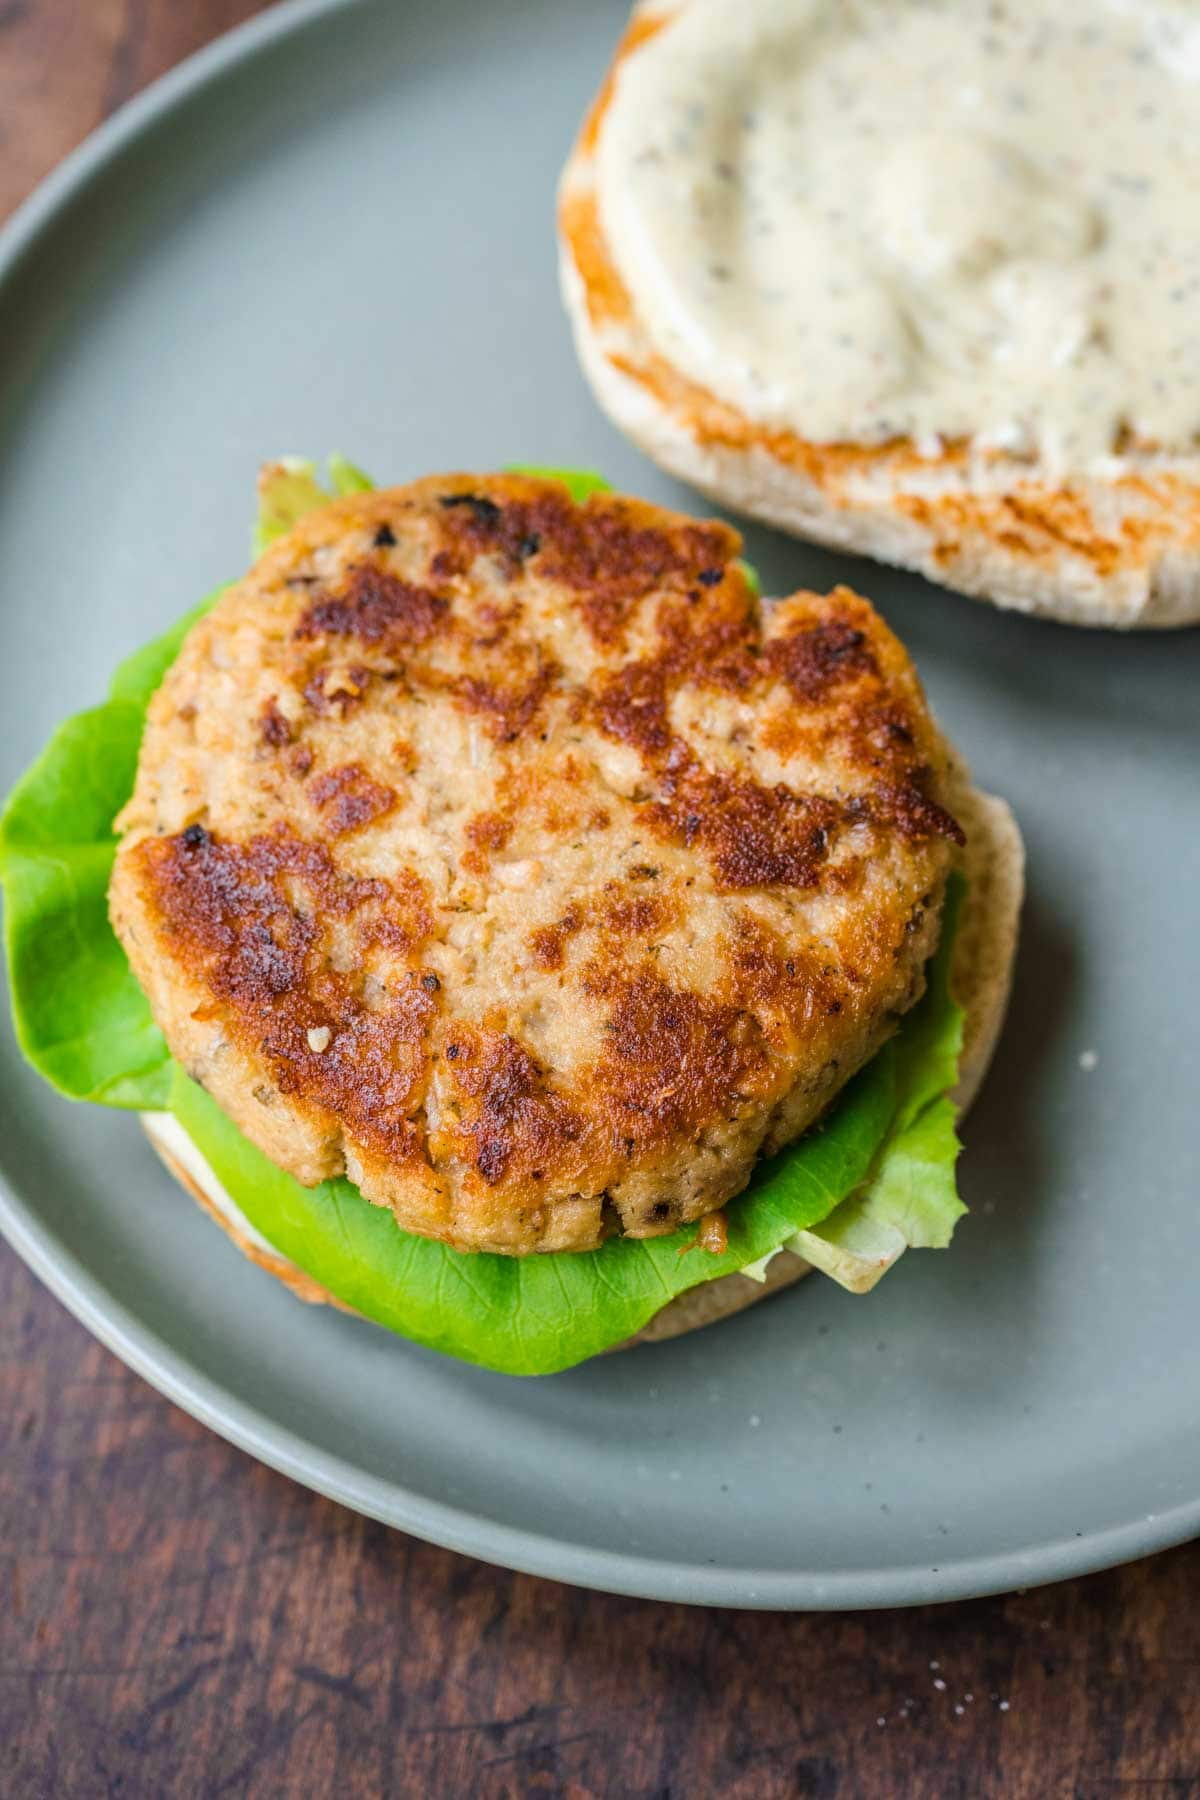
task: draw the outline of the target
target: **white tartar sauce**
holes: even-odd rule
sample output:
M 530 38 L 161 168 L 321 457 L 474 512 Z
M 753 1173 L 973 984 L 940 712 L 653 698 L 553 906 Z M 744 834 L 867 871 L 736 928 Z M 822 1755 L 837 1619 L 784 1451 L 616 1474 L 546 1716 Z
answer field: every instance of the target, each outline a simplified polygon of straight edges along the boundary
M 1176 455 L 1194 452 L 1200 432 L 1200 0 L 688 0 L 668 25 L 622 64 L 597 151 L 598 200 L 605 237 L 651 342 L 687 375 L 764 424 L 788 426 L 812 441 L 882 442 L 905 436 L 933 452 L 948 438 L 1087 470 L 1133 441 Z

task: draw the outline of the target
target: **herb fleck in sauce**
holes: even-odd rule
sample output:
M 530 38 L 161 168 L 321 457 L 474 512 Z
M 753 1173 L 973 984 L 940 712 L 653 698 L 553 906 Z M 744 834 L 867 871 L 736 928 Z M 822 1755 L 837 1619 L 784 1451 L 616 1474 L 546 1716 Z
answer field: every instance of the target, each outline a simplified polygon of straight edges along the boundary
M 764 422 L 791 425 L 813 440 L 880 442 L 901 434 L 931 447 L 958 436 L 1083 470 L 1133 442 L 1180 453 L 1195 450 L 1200 416 L 1200 0 L 1094 0 L 1086 9 L 1040 0 L 689 0 L 675 19 L 623 65 L 599 145 L 599 198 L 606 235 L 650 337 L 683 371 Z

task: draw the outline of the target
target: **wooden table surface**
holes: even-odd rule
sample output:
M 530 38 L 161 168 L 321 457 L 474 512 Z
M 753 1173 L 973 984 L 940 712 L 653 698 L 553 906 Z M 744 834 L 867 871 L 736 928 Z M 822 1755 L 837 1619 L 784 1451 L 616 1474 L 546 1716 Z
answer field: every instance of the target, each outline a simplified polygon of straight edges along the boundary
M 484 1567 L 371 1524 L 254 1463 L 175 1409 L 91 1340 L 6 1249 L 0 1248 L 0 1795 L 17 1797 L 370 1796 L 750 1797 L 1052 1799 L 1125 1794 L 1200 1796 L 1200 1544 L 1072 1584 L 969 1604 L 875 1615 L 805 1616 L 703 1611 L 592 1595 Z M 101 117 L 191 49 L 260 8 L 251 0 L 0 0 L 0 212 L 6 212 Z

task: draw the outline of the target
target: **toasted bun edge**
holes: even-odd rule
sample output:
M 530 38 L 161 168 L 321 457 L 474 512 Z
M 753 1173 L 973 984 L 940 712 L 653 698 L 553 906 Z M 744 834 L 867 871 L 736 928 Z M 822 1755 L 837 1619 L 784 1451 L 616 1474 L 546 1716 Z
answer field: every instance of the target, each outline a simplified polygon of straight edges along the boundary
M 918 454 L 912 445 L 819 444 L 757 423 L 685 378 L 650 342 L 603 236 L 595 199 L 594 154 L 620 63 L 671 19 L 677 4 L 638 6 L 563 171 L 559 193 L 560 286 L 585 377 L 603 411 L 653 462 L 721 505 L 808 540 L 916 571 L 939 585 L 1025 613 L 1094 628 L 1177 628 L 1200 622 L 1200 466 L 1194 456 L 1168 459 L 1148 454 L 1114 458 L 1112 473 L 1066 478 L 1043 464 L 972 456 L 951 445 L 940 455 Z

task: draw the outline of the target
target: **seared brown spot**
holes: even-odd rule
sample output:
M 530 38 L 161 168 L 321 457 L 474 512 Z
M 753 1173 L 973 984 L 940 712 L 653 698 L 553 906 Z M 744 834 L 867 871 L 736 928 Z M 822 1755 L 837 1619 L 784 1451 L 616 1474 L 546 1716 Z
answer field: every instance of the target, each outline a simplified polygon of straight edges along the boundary
M 633 747 L 648 758 L 669 750 L 672 739 L 667 713 L 669 694 L 667 669 L 662 659 L 650 658 L 624 664 L 603 684 L 596 702 L 596 715 L 601 728 L 610 736 Z
M 466 821 L 465 830 L 468 847 L 463 853 L 460 860 L 461 868 L 470 875 L 483 876 L 487 874 L 492 855 L 506 845 L 513 827 L 512 821 L 496 811 L 479 813 Z
M 346 835 L 386 815 L 398 802 L 394 791 L 374 781 L 358 763 L 351 763 L 313 778 L 308 785 L 308 794 L 314 805 L 324 813 L 326 828 L 333 837 Z
M 535 722 L 546 696 L 560 672 L 552 661 L 539 661 L 524 683 L 514 686 L 495 684 L 476 677 L 464 677 L 457 683 L 456 692 L 460 703 L 468 710 L 483 715 L 491 736 L 498 742 L 509 743 L 521 736 Z
M 542 970 L 551 971 L 561 969 L 564 962 L 565 943 L 582 928 L 584 917 L 583 908 L 573 904 L 567 908 L 560 919 L 551 925 L 537 928 L 529 936 L 529 945 L 534 965 Z
M 276 697 L 272 696 L 265 704 L 260 720 L 260 735 L 263 743 L 273 748 L 280 748 L 291 742 L 292 730 L 290 723 L 278 709 Z
M 592 967 L 592 980 L 603 962 L 616 961 L 614 954 L 623 940 L 648 936 L 662 929 L 673 916 L 673 909 L 667 902 L 656 896 L 624 894 L 601 901 L 572 902 L 557 921 L 550 925 L 536 928 L 528 938 L 532 961 L 536 967 L 548 971 L 560 970 L 564 964 L 566 942 L 582 929 L 589 918 L 602 929 L 604 949 Z
M 903 784 L 928 757 L 912 707 L 892 697 L 893 691 L 883 679 L 872 678 L 863 694 L 853 689 L 823 709 L 818 702 L 810 710 L 791 702 L 770 707 L 761 718 L 760 743 L 786 760 L 797 755 L 823 762 L 832 752 L 844 765 L 872 780 L 892 779 Z
M 904 785 L 881 783 L 874 789 L 870 798 L 870 813 L 875 820 L 892 826 L 908 839 L 915 840 L 936 836 L 944 837 L 961 846 L 966 840 L 962 828 L 946 809 L 930 798 L 913 782 Z
M 522 610 L 518 602 L 502 606 L 485 600 L 476 604 L 472 617 L 473 627 L 471 642 L 474 648 L 481 650 L 495 649 L 508 638 L 514 626 L 520 621 Z
M 252 1053 L 265 1055 L 281 1093 L 306 1096 L 380 1152 L 400 1162 L 420 1154 L 420 1135 L 412 1119 L 423 1089 L 426 1056 L 424 1041 L 434 1004 L 413 971 L 401 972 L 381 1005 L 366 1005 L 361 974 L 338 972 L 328 954 L 330 924 L 348 924 L 365 936 L 387 922 L 410 943 L 420 942 L 431 926 L 422 887 L 411 874 L 404 894 L 396 884 L 344 876 L 321 847 L 284 832 L 228 844 L 196 826 L 174 837 L 146 839 L 135 851 L 148 897 L 175 956 L 219 1003 L 226 1029 Z M 325 1051 L 317 1053 L 310 1047 L 309 1032 L 320 1040 L 330 1033 Z
M 686 586 L 697 580 L 701 569 L 736 558 L 741 541 L 732 529 L 714 523 L 670 528 L 641 525 L 624 502 L 572 509 L 543 549 L 541 565 L 547 577 L 564 582 L 577 591 L 579 609 L 595 641 L 607 648 L 619 639 L 632 611 L 649 595 L 666 587 Z
M 847 888 L 857 879 L 858 863 L 827 867 L 832 834 L 844 819 L 870 817 L 911 839 L 939 835 L 955 838 L 959 827 L 926 794 L 927 762 L 911 713 L 882 669 L 872 638 L 882 627 L 864 603 L 846 589 L 836 591 L 833 616 L 810 616 L 823 602 L 815 596 L 797 596 L 793 605 L 806 601 L 805 615 L 763 646 L 759 615 L 746 596 L 713 592 L 711 612 L 664 599 L 656 615 L 658 642 L 654 653 L 619 667 L 600 685 L 592 712 L 603 732 L 637 750 L 658 793 L 642 814 L 657 833 L 709 854 L 718 883 L 725 891 L 769 886 Z M 745 773 L 706 769 L 686 740 L 672 729 L 670 709 L 676 693 L 714 687 L 745 697 L 772 677 L 786 682 L 793 703 L 766 716 L 763 741 L 785 757 L 807 750 L 817 761 L 838 755 L 847 771 L 861 774 L 877 797 L 872 807 L 846 811 L 841 803 L 779 783 L 768 787 Z M 847 696 L 830 697 L 845 685 Z
M 781 1021 L 796 1032 L 807 1029 L 818 1014 L 840 1004 L 845 985 L 830 962 L 828 951 L 816 946 L 788 941 L 748 910 L 737 914 L 730 946 L 730 958 L 738 997 L 778 1025 Z
M 760 1091 L 769 1078 L 769 1058 L 756 1022 L 750 1014 L 690 990 L 676 990 L 645 969 L 629 977 L 597 967 L 590 976 L 593 989 L 613 1002 L 605 1024 L 605 1049 L 585 1087 L 602 1101 L 605 1116 L 639 1147 L 737 1115 L 748 1096 Z
M 843 619 L 834 618 L 798 628 L 772 640 L 766 650 L 767 662 L 773 673 L 787 685 L 794 698 L 802 705 L 827 695 L 832 688 L 863 675 L 877 675 L 878 667 L 865 632 Z
M 500 507 L 493 499 L 470 492 L 458 492 L 442 495 L 439 505 L 446 511 L 457 508 L 464 509 L 467 517 L 476 525 L 496 530 L 502 521 L 502 512 Z
M 400 869 L 389 878 L 390 897 L 389 904 L 364 922 L 361 935 L 364 948 L 369 949 L 378 946 L 397 956 L 405 956 L 421 945 L 433 932 L 434 924 L 428 905 L 428 893 L 420 877 L 412 870 Z
M 560 1166 L 564 1153 L 582 1137 L 585 1122 L 566 1101 L 549 1089 L 543 1071 L 527 1049 L 510 1035 L 464 1028 L 456 1030 L 453 1046 L 453 1082 L 462 1102 L 463 1127 L 475 1168 L 489 1187 L 520 1175 L 527 1176 L 544 1165 Z
M 512 832 L 513 822 L 499 813 L 489 810 L 475 815 L 466 822 L 466 835 L 470 843 L 477 848 L 489 851 L 497 851 L 505 847 Z
M 351 638 L 366 644 L 397 648 L 423 643 L 436 633 L 449 611 L 449 601 L 426 588 L 413 585 L 372 563 L 361 563 L 351 571 L 342 593 L 318 600 L 303 613 L 295 629 L 296 638 L 336 637 Z
M 840 806 L 821 796 L 799 793 L 781 783 L 769 788 L 748 777 L 706 770 L 693 758 L 684 741 L 672 738 L 665 724 L 665 707 L 652 688 L 632 702 L 623 694 L 621 708 L 610 707 L 605 717 L 610 729 L 644 751 L 661 751 L 669 745 L 657 800 L 645 804 L 642 815 L 657 835 L 690 848 L 697 845 L 709 854 L 721 888 L 729 890 L 778 885 L 806 888 L 818 885 L 829 845 L 829 835 L 841 816 Z
M 634 747 L 650 760 L 661 757 L 674 743 L 667 717 L 671 695 L 683 686 L 715 687 L 738 693 L 747 691 L 759 676 L 758 653 L 761 626 L 757 610 L 743 582 L 726 593 L 708 595 L 705 609 L 694 611 L 689 605 L 670 600 L 660 603 L 656 615 L 658 646 L 653 655 L 621 665 L 602 685 L 594 707 L 599 724 L 609 735 Z
M 761 614 L 756 600 L 740 575 L 722 593 L 703 595 L 703 605 L 697 605 L 694 596 L 685 605 L 671 599 L 660 604 L 656 617 L 660 657 L 671 680 L 677 684 L 692 683 L 699 687 L 713 687 L 734 693 L 744 693 L 761 679 Z
M 618 639 L 631 612 L 645 597 L 665 588 L 686 586 L 737 556 L 741 540 L 731 528 L 715 523 L 650 521 L 650 509 L 619 497 L 597 496 L 578 506 L 561 490 L 548 486 L 531 498 L 509 498 L 502 504 L 471 492 L 444 496 L 442 503 L 445 526 L 457 569 L 477 553 L 499 554 L 512 572 L 536 556 L 538 575 L 574 589 L 581 614 L 597 642 L 607 647 Z
M 304 700 L 319 717 L 335 711 L 343 720 L 352 708 L 362 700 L 371 678 L 371 670 L 357 665 L 349 669 L 330 667 L 319 667 L 312 675 L 303 688 Z
M 661 929 L 667 918 L 669 909 L 665 902 L 656 896 L 636 895 L 621 897 L 610 902 L 604 912 L 604 923 L 607 931 L 617 938 L 646 936 Z
M 781 784 L 769 788 L 749 778 L 708 771 L 683 754 L 664 779 L 661 799 L 647 806 L 644 813 L 654 830 L 687 846 L 698 844 L 708 852 L 721 886 L 727 890 L 774 886 L 809 888 L 818 885 L 829 845 L 829 834 L 841 815 L 840 805 L 824 797 L 798 793 Z

